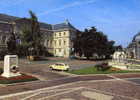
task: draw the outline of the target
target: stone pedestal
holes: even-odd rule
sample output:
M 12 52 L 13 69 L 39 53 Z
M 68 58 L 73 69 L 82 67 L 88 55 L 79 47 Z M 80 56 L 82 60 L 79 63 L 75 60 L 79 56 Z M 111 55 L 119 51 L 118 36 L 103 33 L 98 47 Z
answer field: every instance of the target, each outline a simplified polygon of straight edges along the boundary
M 6 78 L 13 77 L 21 75 L 19 71 L 18 60 L 18 56 L 16 55 L 6 55 L 4 58 L 4 71 L 2 75 L 4 77 L 8 77 Z

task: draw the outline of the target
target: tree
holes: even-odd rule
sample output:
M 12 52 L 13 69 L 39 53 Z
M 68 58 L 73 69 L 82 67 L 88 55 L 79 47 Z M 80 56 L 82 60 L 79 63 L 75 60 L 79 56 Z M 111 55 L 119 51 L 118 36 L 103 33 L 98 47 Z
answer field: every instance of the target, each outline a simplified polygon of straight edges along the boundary
M 83 53 L 82 50 L 82 43 L 81 38 L 82 32 L 78 30 L 77 29 L 76 35 L 76 39 L 74 41 L 74 52 L 80 56 L 81 57 Z
M 37 55 L 38 56 L 39 56 L 39 52 L 41 44 L 41 40 L 42 38 L 40 31 L 40 27 L 37 16 L 31 11 L 29 11 L 30 15 L 31 27 L 31 35 L 32 37 L 31 38 L 32 46 L 34 49 Z
M 87 57 L 87 59 L 91 59 L 89 58 L 91 57 L 95 54 L 99 56 L 100 57 L 106 56 L 105 57 L 109 56 L 113 53 L 114 49 L 113 44 L 114 46 L 114 41 L 109 41 L 107 37 L 103 32 L 97 31 L 98 30 L 94 27 L 91 27 L 91 29 L 85 29 L 85 31 L 83 32 L 77 31 L 76 38 L 74 42 L 74 45 L 75 53 L 78 53 L 79 55 L 84 54 L 85 57 Z
M 108 41 L 107 45 L 106 54 L 106 58 L 110 58 L 111 56 L 109 55 L 112 55 L 115 51 L 115 45 L 114 47 L 115 41 Z
M 41 41 L 43 37 L 42 36 L 40 30 L 40 24 L 39 24 L 37 16 L 31 11 L 29 11 L 30 17 L 30 18 L 26 20 L 29 20 L 30 25 L 25 24 L 23 27 L 22 32 L 23 33 L 21 37 L 22 43 L 21 45 L 25 46 L 27 52 L 26 53 L 31 55 L 32 54 L 39 56 L 40 50 L 41 45 L 42 47 Z

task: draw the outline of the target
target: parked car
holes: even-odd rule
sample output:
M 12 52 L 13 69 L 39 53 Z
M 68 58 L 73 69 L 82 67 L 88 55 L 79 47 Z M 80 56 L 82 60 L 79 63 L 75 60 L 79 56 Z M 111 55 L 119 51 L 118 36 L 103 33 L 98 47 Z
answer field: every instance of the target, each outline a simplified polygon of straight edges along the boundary
M 57 70 L 68 71 L 70 67 L 69 66 L 68 64 L 61 63 L 57 63 L 49 66 L 52 70 Z

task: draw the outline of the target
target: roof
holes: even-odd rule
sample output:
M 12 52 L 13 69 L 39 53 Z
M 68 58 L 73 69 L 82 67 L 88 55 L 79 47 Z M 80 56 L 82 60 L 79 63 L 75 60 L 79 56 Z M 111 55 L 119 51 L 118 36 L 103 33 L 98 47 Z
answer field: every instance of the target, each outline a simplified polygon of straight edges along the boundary
M 52 29 L 54 30 L 67 29 L 77 29 L 71 25 L 68 21 L 65 21 L 64 23 L 52 25 Z
M 50 24 L 48 24 L 40 22 L 40 27 L 45 29 L 52 30 L 52 25 Z
M 18 26 L 23 26 L 24 24 L 29 25 L 31 24 L 29 19 L 27 18 L 22 18 L 15 20 L 15 21 Z M 44 22 L 39 22 L 40 26 L 40 28 L 42 28 L 50 30 L 52 29 L 52 26 L 50 24 L 42 23 Z
M 22 18 L 8 15 L 4 14 L 0 14 L 0 21 L 7 22 L 14 22 L 12 21 L 16 22 L 16 23 L 18 27 L 23 27 L 21 26 L 25 24 L 30 25 L 30 22 L 28 18 Z M 65 22 L 58 24 L 53 25 L 41 22 L 39 22 L 40 24 L 40 28 L 51 30 L 55 30 L 68 29 L 75 29 L 76 31 L 76 28 L 70 24 L 68 20 L 65 21 Z
M 132 41 L 135 42 L 136 41 L 140 41 L 140 32 L 138 33 L 134 36 Z
M 10 22 L 15 20 L 19 18 L 17 17 L 4 14 L 0 14 L 0 21 Z

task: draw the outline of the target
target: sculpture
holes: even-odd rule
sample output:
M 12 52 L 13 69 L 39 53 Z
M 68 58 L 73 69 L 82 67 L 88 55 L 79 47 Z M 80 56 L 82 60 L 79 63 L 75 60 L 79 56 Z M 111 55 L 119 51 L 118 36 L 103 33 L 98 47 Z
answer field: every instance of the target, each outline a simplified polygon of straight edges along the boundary
M 15 23 L 13 23 L 11 24 L 12 30 L 8 39 L 7 42 L 8 54 L 15 54 L 16 48 L 16 40 L 14 32 L 14 27 Z

